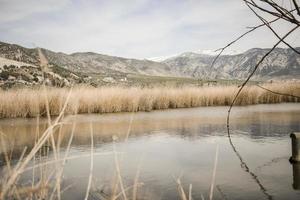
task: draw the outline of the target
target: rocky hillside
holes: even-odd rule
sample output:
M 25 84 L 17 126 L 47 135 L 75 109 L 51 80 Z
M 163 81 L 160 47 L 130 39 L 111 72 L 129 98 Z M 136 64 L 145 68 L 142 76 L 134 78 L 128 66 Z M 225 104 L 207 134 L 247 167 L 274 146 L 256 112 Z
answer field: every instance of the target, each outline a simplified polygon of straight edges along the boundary
M 49 64 L 56 65 L 75 72 L 94 73 L 112 74 L 117 73 L 125 73 L 138 74 L 158 76 L 181 76 L 181 74 L 174 71 L 167 65 L 163 63 L 156 62 L 148 60 L 141 60 L 124 58 L 112 56 L 105 55 L 89 52 L 69 54 L 61 53 L 54 52 L 46 49 L 41 49 L 43 53 L 48 60 Z M 2 57 L 27 63 L 38 65 L 40 61 L 38 56 L 37 49 L 31 49 L 22 47 L 18 45 L 4 43 L 0 41 L 0 57 Z
M 50 62 L 68 69 L 82 72 L 83 71 L 94 72 L 99 73 L 112 73 L 117 72 L 148 75 L 163 76 L 171 75 L 169 76 L 180 76 L 180 74 L 175 74 L 167 64 L 144 60 L 130 59 L 118 57 L 104 55 L 90 52 L 82 53 L 76 53 L 68 55 L 61 53 L 55 53 L 50 51 L 44 50 L 46 56 Z
M 25 63 L 29 64 L 38 65 L 40 64 L 38 53 L 37 49 L 31 49 L 22 47 L 18 45 L 13 44 L 9 44 L 1 42 L 0 43 L 0 57 Z
M 35 65 L 8 59 L 0 57 L 0 88 L 5 89 L 15 87 L 13 88 L 20 87 L 28 86 L 30 87 L 39 86 L 43 84 L 50 86 L 62 87 L 85 82 L 86 78 L 76 74 L 66 69 L 55 66 L 51 66 L 51 68 L 47 70 L 43 70 L 41 66 L 37 66 Z
M 194 77 L 202 79 L 243 79 L 247 77 L 255 65 L 269 49 L 264 49 L 254 48 L 240 54 L 234 55 L 224 55 L 220 57 L 213 67 L 210 66 L 215 56 L 211 55 L 190 52 L 179 55 L 160 62 L 156 62 L 148 60 L 141 60 L 124 58 L 99 54 L 90 52 L 68 54 L 55 52 L 45 49 L 41 49 L 42 54 L 48 62 L 49 66 L 53 66 L 72 72 L 91 76 L 95 74 L 101 74 L 102 77 L 125 77 L 129 74 L 157 76 L 182 77 Z M 300 55 L 289 49 L 278 48 L 274 50 L 262 64 L 253 78 L 256 79 L 269 79 L 300 78 Z M 37 48 L 31 49 L 22 47 L 18 45 L 4 43 L 0 42 L 0 57 L 36 66 L 40 66 L 40 56 Z
M 214 59 L 214 56 L 194 53 L 191 52 L 182 54 L 178 56 L 170 58 L 162 62 L 168 65 L 174 70 L 182 72 L 183 75 L 188 76 L 192 76 L 204 78 L 241 79 L 246 78 L 252 71 L 254 67 L 259 61 L 268 51 L 270 49 L 265 49 L 253 48 L 241 54 L 220 56 L 219 58 L 213 67 L 210 67 Z M 287 78 L 300 78 L 300 55 L 289 49 L 277 48 L 272 52 L 260 66 L 253 78 L 260 79 Z M 300 48 L 295 48 L 299 51 L 300 51 Z

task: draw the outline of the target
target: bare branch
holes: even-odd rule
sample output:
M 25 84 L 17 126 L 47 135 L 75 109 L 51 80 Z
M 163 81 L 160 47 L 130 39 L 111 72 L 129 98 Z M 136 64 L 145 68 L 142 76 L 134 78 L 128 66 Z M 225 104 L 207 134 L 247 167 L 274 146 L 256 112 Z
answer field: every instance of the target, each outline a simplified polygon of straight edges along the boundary
M 295 21 L 295 17 L 290 13 L 282 6 L 280 6 L 273 1 L 271 0 L 262 0 L 262 1 L 267 3 L 268 4 L 276 10 L 282 15 L 288 17 L 286 18 L 294 19 Z M 252 2 L 254 1 L 252 0 L 251 0 Z
M 220 51 L 219 53 L 214 59 L 211 65 L 211 69 L 212 68 L 217 60 L 221 55 L 225 49 L 226 49 L 233 44 L 242 38 L 246 35 L 261 27 L 265 26 L 264 22 L 263 24 L 257 25 L 259 26 L 251 27 L 251 29 L 247 31 L 229 43 L 224 47 L 222 48 L 220 48 L 214 51 Z M 269 24 L 274 22 L 280 19 L 281 18 L 277 18 L 269 22 Z
M 243 89 L 250 79 L 254 74 L 260 65 L 271 52 L 287 37 L 294 31 L 298 28 L 300 27 L 298 26 L 296 26 L 287 33 L 272 47 L 260 60 L 256 65 L 251 73 L 243 83 L 236 94 L 231 104 L 230 105 L 228 112 L 227 119 L 227 126 L 229 129 L 229 124 L 230 114 L 231 110 L 239 95 Z M 230 135 L 230 133 L 228 130 L 228 135 Z
M 269 0 L 260 0 L 263 2 L 269 5 L 274 8 L 277 12 L 274 12 L 264 8 L 263 7 L 258 5 L 252 0 L 242 0 L 245 2 L 262 11 L 265 13 L 267 13 L 274 16 L 279 17 L 287 21 L 288 22 L 298 25 L 300 25 L 300 21 L 296 19 L 294 15 L 293 15 L 284 8 L 281 6 L 279 6 L 275 3 Z
M 219 53 L 214 59 L 211 65 L 211 68 L 213 68 L 215 63 L 224 51 L 225 50 L 233 44 L 240 40 L 241 39 L 248 34 L 252 32 L 261 27 L 265 26 L 265 23 L 263 23 L 254 27 L 249 27 L 247 28 L 251 28 L 251 29 L 245 32 L 235 39 L 229 43 L 225 46 L 216 50 L 215 51 L 215 52 L 220 51 Z M 268 24 L 271 24 L 279 20 L 280 19 L 282 19 L 279 17 L 273 20 L 268 22 Z M 197 66 L 194 70 L 192 74 L 193 78 L 195 74 L 199 68 L 199 66 Z M 295 9 L 291 11 L 290 12 L 296 11 L 295 10 Z
M 225 50 L 233 44 L 240 40 L 241 39 L 248 34 L 256 30 L 257 29 L 262 27 L 266 25 L 267 23 L 269 26 L 273 23 L 282 18 L 280 17 L 275 18 L 275 19 L 268 22 L 263 23 L 259 25 L 252 27 L 246 27 L 251 29 L 245 32 L 235 39 L 229 43 L 225 46 L 214 51 L 220 51 L 219 53 L 214 59 L 211 65 L 211 68 L 213 68 L 216 62 L 221 55 L 224 51 Z M 194 70 L 192 74 L 193 77 L 199 67 L 197 66 Z M 295 49 L 290 47 L 292 49 L 297 53 L 300 53 L 300 52 Z M 291 13 L 295 11 L 297 9 L 293 9 L 289 11 Z
M 251 2 L 247 0 L 244 0 L 245 2 L 250 4 L 260 10 L 271 15 L 278 17 L 287 21 L 290 21 L 289 18 L 284 15 L 278 14 L 277 12 L 273 12 L 264 8 L 261 8 L 263 7 L 257 5 L 256 3 L 251 0 Z
M 300 96 L 295 95 L 286 93 L 282 93 L 270 90 L 270 89 L 264 87 L 257 84 L 256 86 L 262 89 L 272 93 L 275 94 L 283 96 L 286 96 L 300 99 Z
M 267 26 L 279 40 L 259 61 L 254 67 L 253 70 L 241 86 L 234 97 L 233 101 L 232 101 L 228 110 L 227 121 L 227 130 L 229 142 L 234 152 L 239 159 L 241 164 L 242 169 L 246 172 L 250 174 L 253 179 L 258 185 L 261 191 L 265 194 L 269 200 L 274 198 L 268 193 L 266 189 L 259 180 L 257 176 L 252 172 L 244 161 L 234 145 L 231 138 L 229 124 L 231 111 L 239 95 L 248 82 L 255 73 L 259 66 L 272 51 L 282 42 L 284 43 L 296 52 L 300 53 L 283 40 L 286 38 L 299 27 L 300 22 L 289 12 L 284 8 L 279 6 L 271 0 L 260 0 L 272 6 L 278 13 L 267 10 L 258 6 L 253 0 L 247 1 L 249 0 L 243 0 L 246 4 L 263 23 L 261 26 L 254 27 L 250 30 L 239 37 L 235 40 L 230 43 L 226 46 L 220 49 L 222 51 L 218 55 L 213 62 L 212 67 L 216 61 L 225 49 L 249 33 L 260 27 Z M 298 24 L 288 32 L 282 37 L 279 36 L 270 25 L 270 22 L 268 22 L 257 13 L 251 6 L 252 6 L 262 11 L 270 14 L 277 17 L 275 20 L 283 19 L 291 23 Z M 275 94 L 294 97 L 299 98 L 298 96 L 289 94 L 285 94 L 277 92 L 275 92 L 261 86 L 257 85 L 259 87 Z
M 296 0 L 293 0 L 293 4 L 294 4 L 296 11 L 297 9 L 297 13 L 300 17 L 300 9 Z
M 280 37 L 273 28 L 269 25 L 267 21 L 258 14 L 247 2 L 246 4 L 251 11 L 266 25 L 264 26 L 267 26 L 273 33 L 278 39 L 282 39 Z M 281 41 L 285 44 L 296 53 L 299 54 L 300 54 L 300 52 L 298 51 L 289 44 L 283 40 Z
M 230 136 L 230 135 L 228 136 L 229 142 L 234 152 L 240 161 L 241 168 L 250 175 L 252 179 L 256 182 L 262 192 L 267 198 L 267 199 L 272 200 L 273 198 L 273 196 L 269 194 L 267 190 L 260 181 L 257 175 L 253 174 L 255 173 L 251 171 L 247 164 L 243 159 L 241 155 L 234 145 Z M 229 127 L 227 127 L 228 133 L 229 131 Z

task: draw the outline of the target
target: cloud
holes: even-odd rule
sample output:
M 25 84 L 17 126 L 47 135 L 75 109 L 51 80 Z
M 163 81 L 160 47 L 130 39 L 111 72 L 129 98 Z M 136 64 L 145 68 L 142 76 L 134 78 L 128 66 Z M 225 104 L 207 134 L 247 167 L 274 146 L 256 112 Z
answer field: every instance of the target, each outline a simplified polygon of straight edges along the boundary
M 259 22 L 240 0 L 164 0 L 112 0 L 108 1 L 102 0 L 55 0 L 33 1 L 0 0 L 0 40 L 28 46 L 35 44 L 56 51 L 70 52 L 83 51 L 94 51 L 100 53 L 126 57 L 146 58 L 176 54 L 186 51 L 205 49 L 215 49 L 223 45 L 244 31 L 246 26 L 258 24 Z M 275 41 L 275 37 L 265 37 L 266 30 L 258 32 L 248 40 L 244 40 L 233 47 L 239 50 L 245 50 L 252 47 L 268 47 Z M 288 30 L 288 26 L 279 23 L 278 27 L 282 31 Z M 294 43 L 300 42 L 295 39 Z
M 34 15 L 34 14 L 47 12 L 56 11 L 61 9 L 69 3 L 69 0 L 49 0 L 45 1 L 35 0 L 28 0 L 24 1 L 16 0 L 0 0 L 0 23 L 2 23 L 25 19 L 26 19 L 26 17 Z

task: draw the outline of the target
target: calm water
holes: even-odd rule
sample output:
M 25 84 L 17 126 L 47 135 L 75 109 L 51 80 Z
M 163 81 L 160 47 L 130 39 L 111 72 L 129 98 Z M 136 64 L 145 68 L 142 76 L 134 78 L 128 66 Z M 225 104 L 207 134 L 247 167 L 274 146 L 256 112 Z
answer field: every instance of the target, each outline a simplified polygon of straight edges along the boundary
M 60 156 L 64 155 L 69 138 L 73 123 L 76 122 L 75 133 L 70 152 L 71 159 L 67 161 L 63 176 L 62 188 L 68 188 L 62 195 L 64 199 L 84 199 L 89 176 L 91 143 L 90 131 L 92 126 L 95 147 L 94 152 L 94 166 L 91 199 L 96 199 L 110 194 L 116 175 L 115 154 L 119 160 L 120 169 L 125 188 L 129 187 L 128 192 L 128 198 L 132 196 L 132 186 L 137 173 L 139 174 L 139 182 L 144 183 L 138 189 L 138 199 L 180 199 L 175 179 L 180 178 L 184 188 L 188 193 L 188 188 L 191 183 L 193 199 L 208 198 L 217 146 L 219 150 L 214 191 L 214 199 L 300 199 L 300 175 L 300 165 L 291 165 L 288 160 L 291 154 L 291 150 L 289 134 L 294 131 L 300 131 L 300 104 L 279 104 L 275 105 L 262 105 L 233 108 L 230 128 L 232 145 L 227 137 L 226 122 L 227 107 L 217 107 L 182 109 L 130 114 L 82 115 L 74 117 L 70 116 L 65 119 L 66 124 L 55 135 L 56 139 L 61 141 L 60 150 Z M 37 123 L 36 119 L 11 119 L 7 120 L 0 120 L 0 128 L 6 135 L 7 151 L 13 151 L 12 158 L 17 160 L 26 145 L 29 151 L 34 143 L 37 130 L 42 131 L 47 126 L 47 121 L 42 119 Z M 28 170 L 19 181 L 29 184 L 32 179 L 32 171 Z M 43 167 L 50 172 L 53 166 Z M 1 167 L 1 173 L 5 173 L 5 167 Z M 53 154 L 50 148 L 49 160 Z M 111 153 L 115 149 L 119 154 Z M 4 165 L 2 158 L 0 165 Z M 105 152 L 109 154 L 100 155 Z

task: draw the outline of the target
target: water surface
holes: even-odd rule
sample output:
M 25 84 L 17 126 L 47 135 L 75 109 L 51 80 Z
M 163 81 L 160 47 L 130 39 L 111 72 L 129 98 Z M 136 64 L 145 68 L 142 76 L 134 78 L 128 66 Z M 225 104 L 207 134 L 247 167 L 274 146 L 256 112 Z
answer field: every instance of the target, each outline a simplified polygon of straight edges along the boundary
M 76 124 L 70 154 L 74 158 L 67 161 L 64 169 L 62 187 L 69 187 L 62 195 L 64 199 L 84 199 L 90 170 L 91 132 L 92 126 L 94 143 L 94 160 L 91 199 L 110 196 L 116 177 L 116 168 L 115 157 L 119 162 L 121 175 L 128 197 L 132 197 L 132 187 L 136 174 L 140 174 L 138 180 L 142 183 L 138 190 L 138 199 L 179 199 L 176 180 L 179 176 L 186 193 L 191 183 L 193 199 L 201 199 L 201 195 L 208 199 L 211 184 L 217 146 L 218 146 L 218 155 L 214 195 L 214 199 L 300 199 L 299 173 L 300 165 L 291 165 L 288 160 L 291 154 L 291 150 L 289 134 L 294 131 L 300 131 L 300 104 L 278 104 L 276 105 L 259 105 L 233 108 L 230 127 L 231 143 L 227 135 L 226 123 L 227 107 L 212 107 L 157 111 L 146 113 L 125 113 L 98 115 L 87 115 L 69 116 L 64 119 L 65 125 L 55 133 L 55 138 L 60 141 L 60 155 L 64 155 L 74 123 Z M 0 121 L 0 129 L 6 136 L 7 151 L 13 151 L 12 158 L 17 160 L 26 145 L 29 151 L 34 144 L 37 133 L 41 133 L 47 126 L 47 119 L 5 119 Z M 22 177 L 20 181 L 31 182 L 32 171 L 28 170 Z M 50 148 L 49 160 L 52 156 L 53 152 Z M 113 150 L 120 153 L 112 154 Z M 2 174 L 6 170 L 2 167 Z M 2 166 L 5 162 L 1 159 Z

